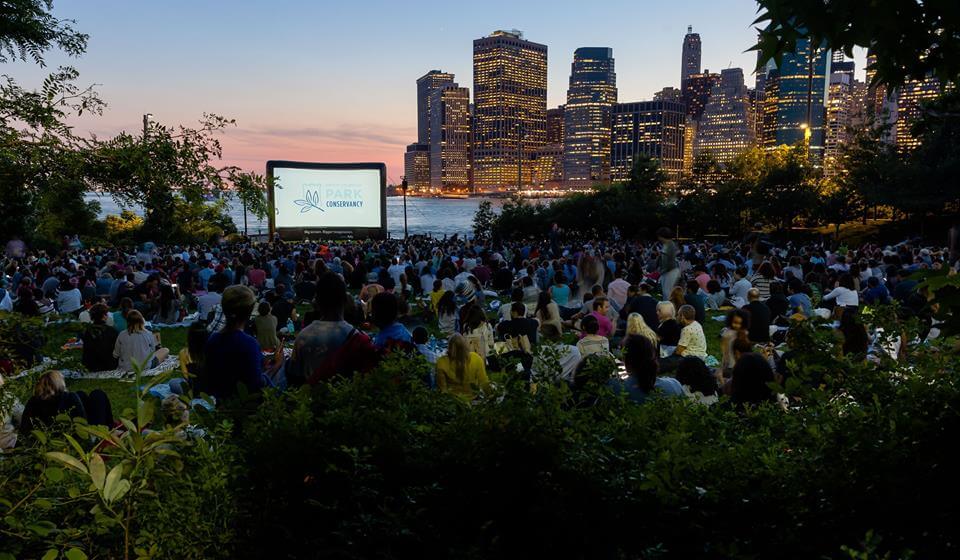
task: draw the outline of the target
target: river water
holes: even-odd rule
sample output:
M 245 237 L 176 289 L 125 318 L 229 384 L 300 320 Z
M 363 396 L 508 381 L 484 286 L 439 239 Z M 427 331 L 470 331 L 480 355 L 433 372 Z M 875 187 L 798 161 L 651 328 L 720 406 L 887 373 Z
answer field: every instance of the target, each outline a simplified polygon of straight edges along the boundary
M 458 234 L 472 236 L 472 220 L 483 198 L 452 199 L 422 198 L 411 197 L 407 199 L 407 220 L 410 235 L 423 234 L 439 236 Z M 404 236 L 403 197 L 387 197 L 387 224 L 389 235 L 395 238 Z M 121 207 L 107 195 L 99 195 L 91 193 L 86 196 L 86 200 L 95 200 L 101 204 L 100 219 L 111 214 L 116 215 L 120 213 Z M 238 229 L 242 233 L 244 221 L 242 205 L 228 198 L 229 213 Z M 252 235 L 268 232 L 267 220 L 259 220 L 248 213 L 247 220 L 248 232 Z M 492 198 L 491 202 L 495 211 L 499 210 L 506 199 Z M 138 207 L 129 208 L 138 214 L 142 214 L 142 209 Z

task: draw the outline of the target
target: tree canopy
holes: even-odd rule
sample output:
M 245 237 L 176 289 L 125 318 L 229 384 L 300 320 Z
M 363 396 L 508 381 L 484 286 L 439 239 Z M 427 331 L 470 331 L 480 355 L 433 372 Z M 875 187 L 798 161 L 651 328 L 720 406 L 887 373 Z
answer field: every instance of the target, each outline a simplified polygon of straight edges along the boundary
M 779 63 L 783 54 L 794 51 L 798 40 L 809 38 L 816 44 L 823 44 L 852 56 L 854 47 L 868 48 L 877 57 L 875 83 L 896 87 L 909 78 L 921 79 L 933 74 L 943 83 L 955 82 L 960 75 L 960 12 L 957 1 L 905 0 L 829 0 L 757 0 L 759 16 L 754 23 L 765 25 L 759 31 L 758 43 L 752 49 L 759 51 L 758 69 L 772 59 Z
M 89 36 L 74 29 L 75 21 L 58 19 L 52 15 L 53 0 L 2 0 L 0 4 L 0 64 L 16 60 L 32 60 L 41 66 L 45 64 L 43 56 L 45 52 L 57 47 L 71 56 L 79 56 L 85 52 Z

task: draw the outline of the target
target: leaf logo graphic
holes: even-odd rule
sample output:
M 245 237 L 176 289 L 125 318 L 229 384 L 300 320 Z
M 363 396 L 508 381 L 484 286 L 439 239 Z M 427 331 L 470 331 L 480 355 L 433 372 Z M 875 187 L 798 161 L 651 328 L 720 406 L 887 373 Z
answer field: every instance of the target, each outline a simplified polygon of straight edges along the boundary
M 320 206 L 320 198 L 319 191 L 314 191 L 306 190 L 304 193 L 305 198 L 294 200 L 294 204 L 300 207 L 300 214 L 308 212 L 312 209 L 315 209 L 324 212 L 324 211 Z

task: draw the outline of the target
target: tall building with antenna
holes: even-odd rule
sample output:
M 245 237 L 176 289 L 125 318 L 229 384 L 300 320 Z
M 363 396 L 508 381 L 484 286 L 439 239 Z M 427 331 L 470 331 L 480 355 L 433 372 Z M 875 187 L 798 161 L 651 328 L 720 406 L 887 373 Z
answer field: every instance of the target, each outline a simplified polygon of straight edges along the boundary
M 682 48 L 681 75 L 680 87 L 683 91 L 684 85 L 689 77 L 694 74 L 699 74 L 701 69 L 701 39 L 699 34 L 693 32 L 692 26 L 688 26 L 687 33 L 684 37 Z

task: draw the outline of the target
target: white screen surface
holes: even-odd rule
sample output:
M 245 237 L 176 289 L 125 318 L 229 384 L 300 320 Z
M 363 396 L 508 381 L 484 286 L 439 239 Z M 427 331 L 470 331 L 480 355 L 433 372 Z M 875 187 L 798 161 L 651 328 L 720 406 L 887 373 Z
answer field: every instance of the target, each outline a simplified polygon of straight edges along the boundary
M 275 224 L 276 228 L 381 228 L 381 183 L 380 172 L 375 169 L 304 169 L 276 167 L 272 170 L 276 182 L 274 190 Z

